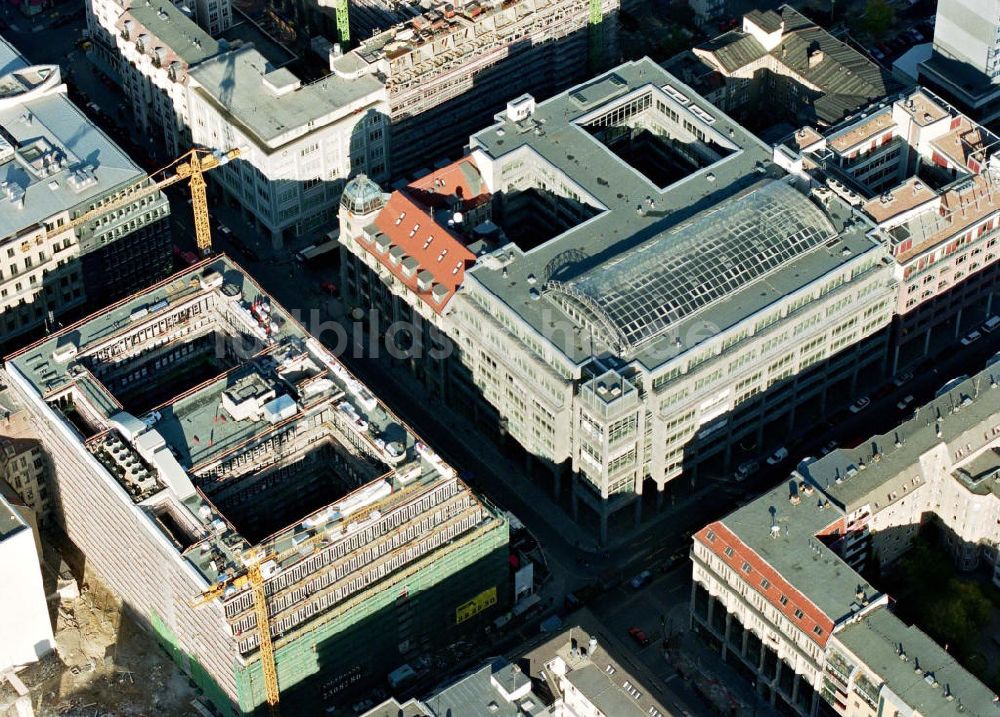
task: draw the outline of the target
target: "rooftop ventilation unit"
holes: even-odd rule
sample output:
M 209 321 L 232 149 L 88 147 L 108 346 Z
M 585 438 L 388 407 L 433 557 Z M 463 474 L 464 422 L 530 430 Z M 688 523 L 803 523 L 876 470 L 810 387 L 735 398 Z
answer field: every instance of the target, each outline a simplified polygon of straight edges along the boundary
M 84 189 L 98 184 L 98 180 L 92 169 L 87 168 L 82 168 L 72 172 L 67 179 L 67 183 L 75 193 L 81 193 Z

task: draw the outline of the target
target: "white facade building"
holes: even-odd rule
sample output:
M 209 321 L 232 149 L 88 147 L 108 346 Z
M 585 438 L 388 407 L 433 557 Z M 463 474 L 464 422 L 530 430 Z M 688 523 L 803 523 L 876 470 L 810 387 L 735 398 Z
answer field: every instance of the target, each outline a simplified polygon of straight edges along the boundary
M 842 715 L 846 717 L 975 715 L 985 717 L 996 712 L 997 697 L 915 626 L 908 627 L 890 612 L 891 599 L 859 575 L 869 561 L 890 564 L 906 552 L 921 525 L 930 521 L 940 526 L 944 544 L 961 571 L 974 569 L 984 560 L 996 566 L 1000 541 L 1000 396 L 996 390 L 998 373 L 989 368 L 923 407 L 892 431 L 804 464 L 777 488 L 695 534 L 693 550 L 692 620 L 696 631 L 729 662 L 750 670 L 761 698 L 801 715 Z
M 959 104 L 981 122 L 989 122 L 1000 116 L 1000 2 L 996 0 L 941 0 L 938 2 L 931 58 L 919 64 L 919 80 L 940 91 Z
M 0 606 L 0 673 L 10 668 L 34 662 L 52 650 L 55 646 L 33 532 L 28 523 L 1 494 L 0 496 Z
M 885 336 L 896 297 L 885 249 L 869 221 L 832 194 L 810 194 L 770 162 L 770 150 L 649 60 L 630 63 L 540 104 L 529 97 L 510 103 L 494 127 L 472 136 L 470 161 L 492 202 L 493 221 L 475 227 L 419 206 L 452 192 L 453 179 L 436 186 L 410 187 L 360 212 L 345 203 L 339 239 L 346 247 L 342 284 L 347 303 L 407 318 L 402 306 L 412 307 L 452 340 L 457 350 L 447 390 L 451 406 L 477 406 L 531 454 L 554 466 L 569 465 L 574 472 L 573 501 L 595 508 L 605 537 L 609 513 L 633 504 L 638 518 L 643 490 L 690 491 L 702 466 L 725 474 L 740 458 L 732 449 L 742 441 L 759 452 L 779 444 L 798 422 L 854 394 L 861 375 L 874 380 L 884 368 Z M 385 286 L 397 308 L 386 307 Z
M 220 52 L 223 46 L 191 20 L 186 14 L 169 3 L 154 5 L 137 3 L 120 15 L 115 24 L 115 43 L 121 59 L 120 72 L 124 92 L 130 102 L 137 130 L 144 134 L 158 133 L 169 157 L 179 156 L 191 148 L 187 100 L 187 73 L 191 66 Z
M 995 157 L 998 137 L 926 89 L 919 88 L 868 108 L 858 117 L 821 133 L 808 126 L 798 130 L 778 153 L 788 149 L 796 169 L 858 207 L 884 230 L 893 259 L 897 291 L 895 313 L 899 317 L 892 356 L 893 373 L 937 352 L 993 313 L 1000 276 L 1000 205 L 1000 165 Z
M 343 185 L 349 177 L 362 171 L 383 179 L 388 171 L 388 119 L 384 85 L 372 75 L 349 80 L 331 74 L 310 84 L 304 84 L 287 69 L 273 69 L 261 53 L 250 47 L 242 47 L 208 59 L 189 70 L 188 95 L 192 142 L 216 148 L 240 148 L 240 159 L 213 173 L 214 179 L 272 239 L 276 247 L 297 234 L 319 230 L 333 222 Z
M 156 192 L 116 211 L 71 228 L 68 222 L 143 182 L 147 175 L 67 98 L 58 65 L 30 66 L 11 44 L 0 38 L 0 115 L 0 344 L 42 328 L 56 319 L 81 308 L 85 302 L 104 303 L 131 289 L 135 282 L 160 277 L 171 267 L 167 197 Z

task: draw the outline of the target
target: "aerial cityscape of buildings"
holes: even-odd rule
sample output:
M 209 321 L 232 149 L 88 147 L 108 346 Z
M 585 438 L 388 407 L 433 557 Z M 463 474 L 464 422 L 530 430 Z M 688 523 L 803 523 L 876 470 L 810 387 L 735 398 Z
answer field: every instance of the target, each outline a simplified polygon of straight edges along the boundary
M 19 0 L 0 9 L 0 614 L 0 716 L 108 714 L 382 717 L 659 717 L 793 715 L 804 717 L 998 717 L 1000 646 L 1000 226 L 1000 4 L 991 0 L 781 2 L 565 0 L 442 1 Z

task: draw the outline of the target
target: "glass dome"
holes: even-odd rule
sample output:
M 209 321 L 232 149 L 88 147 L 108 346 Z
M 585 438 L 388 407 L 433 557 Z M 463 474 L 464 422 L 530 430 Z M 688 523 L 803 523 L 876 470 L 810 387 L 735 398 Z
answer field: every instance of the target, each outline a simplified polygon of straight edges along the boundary
M 341 205 L 355 214 L 367 214 L 379 210 L 384 206 L 385 200 L 380 186 L 364 174 L 359 174 L 346 184 L 341 197 Z

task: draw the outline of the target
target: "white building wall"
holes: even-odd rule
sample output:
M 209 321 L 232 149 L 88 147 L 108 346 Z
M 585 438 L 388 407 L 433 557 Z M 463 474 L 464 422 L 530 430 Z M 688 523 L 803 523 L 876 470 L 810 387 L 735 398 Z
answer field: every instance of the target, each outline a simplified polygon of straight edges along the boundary
M 234 671 L 239 660 L 234 640 L 218 602 L 194 609 L 190 602 L 209 586 L 180 555 L 153 521 L 84 447 L 74 428 L 35 394 L 24 377 L 9 364 L 3 378 L 17 393 L 33 416 L 37 433 L 52 457 L 57 518 L 74 544 L 87 556 L 88 565 L 106 585 L 140 616 L 152 624 L 159 620 L 175 637 L 184 660 L 197 660 L 213 678 L 223 692 L 235 702 L 237 693 Z
M 4 519 L 4 513 L 9 510 L 23 526 L 5 538 L 0 537 L 0 674 L 8 668 L 33 662 L 51 651 L 55 645 L 44 592 L 41 573 L 32 530 L 5 499 L 0 496 L 0 520 Z
M 1000 44 L 1000 0 L 939 0 L 934 35 L 934 49 L 946 56 L 963 61 L 974 69 L 996 80 L 1000 72 L 996 51 Z
M 250 136 L 224 116 L 199 90 L 197 82 L 192 77 L 187 86 L 192 139 L 195 144 L 224 149 L 237 148 L 241 150 L 240 159 L 211 174 L 250 213 L 269 231 L 276 246 L 281 246 L 283 230 L 292 229 L 297 233 L 314 232 L 336 221 L 336 208 L 343 183 L 351 176 L 364 172 L 376 178 L 384 178 L 388 148 L 387 118 L 383 94 L 370 96 L 340 109 L 336 115 L 318 120 L 307 127 L 290 128 L 285 135 L 265 144 Z

